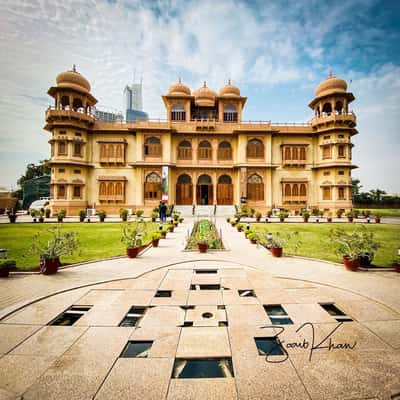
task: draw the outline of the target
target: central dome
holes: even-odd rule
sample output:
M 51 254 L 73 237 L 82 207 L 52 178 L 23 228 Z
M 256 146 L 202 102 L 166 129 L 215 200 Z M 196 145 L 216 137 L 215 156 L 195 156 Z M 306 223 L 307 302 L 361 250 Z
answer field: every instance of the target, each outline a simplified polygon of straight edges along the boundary
M 204 80 L 203 86 L 193 92 L 193 94 L 195 97 L 195 101 L 197 105 L 202 106 L 214 106 L 217 95 L 214 91 L 207 87 L 206 83 Z
M 186 85 L 182 84 L 181 79 L 179 79 L 179 82 L 170 86 L 167 95 L 183 96 L 182 95 L 187 96 L 185 95 L 189 96 L 191 95 L 191 91 L 190 90 Z
M 220 89 L 219 96 L 222 97 L 240 97 L 240 89 L 235 86 L 231 84 L 231 80 L 229 80 L 227 85 L 226 85 Z
M 320 97 L 331 94 L 336 93 L 346 93 L 347 89 L 347 83 L 342 79 L 335 77 L 330 74 L 326 80 L 320 83 L 317 87 L 315 91 L 315 95 L 316 97 Z
M 60 73 L 56 78 L 57 86 L 61 87 L 74 89 L 80 92 L 89 93 L 91 89 L 91 87 L 87 79 L 82 75 L 76 71 L 75 64 L 72 70 Z

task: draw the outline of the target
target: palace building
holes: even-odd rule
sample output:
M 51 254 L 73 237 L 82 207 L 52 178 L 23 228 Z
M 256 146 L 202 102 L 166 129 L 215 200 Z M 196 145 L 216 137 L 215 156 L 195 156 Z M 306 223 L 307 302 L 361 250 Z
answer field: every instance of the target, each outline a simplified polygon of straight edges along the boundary
M 54 105 L 47 110 L 45 129 L 51 133 L 51 207 L 54 213 L 64 208 L 68 215 L 76 215 L 79 210 L 89 208 L 104 209 L 110 214 L 117 214 L 120 208 L 152 210 L 162 199 L 174 205 L 238 205 L 244 202 L 249 206 L 264 212 L 274 207 L 297 211 L 303 208 L 318 208 L 324 211 L 351 208 L 351 170 L 356 167 L 352 162 L 352 136 L 356 134 L 356 117 L 349 109 L 349 104 L 355 99 L 344 80 L 330 76 L 317 86 L 314 99 L 309 104 L 314 116 L 308 124 L 293 124 L 243 121 L 242 116 L 247 98 L 242 95 L 239 88 L 229 83 L 216 92 L 207 87 L 206 82 L 198 89 L 192 91 L 180 81 L 172 86 L 162 98 L 166 111 L 167 120 L 103 121 L 96 119 L 93 110 L 97 100 L 92 94 L 89 81 L 74 69 L 57 75 L 56 83 L 47 93 L 54 98 Z

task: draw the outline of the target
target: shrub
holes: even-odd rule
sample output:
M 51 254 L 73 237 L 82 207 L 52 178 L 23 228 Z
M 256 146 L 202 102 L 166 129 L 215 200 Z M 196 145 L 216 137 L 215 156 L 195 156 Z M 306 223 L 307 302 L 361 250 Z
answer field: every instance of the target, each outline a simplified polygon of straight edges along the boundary
M 102 219 L 106 218 L 107 214 L 105 210 L 101 210 L 97 212 L 97 216 L 98 215 L 100 219 Z
M 340 218 L 341 218 L 344 213 L 344 210 L 342 209 L 338 209 L 336 212 L 337 217 Z
M 126 221 L 128 217 L 129 213 L 127 209 L 126 209 L 123 208 L 119 210 L 119 214 L 121 219 L 124 221 Z
M 320 210 L 317 208 L 313 208 L 312 211 L 312 215 L 315 216 L 319 216 L 320 214 Z
M 16 261 L 12 259 L 0 259 L 0 269 L 3 268 L 11 268 L 16 267 Z
M 257 219 L 262 217 L 262 216 L 261 212 L 257 211 L 255 214 L 255 216 Z
M 135 214 L 137 218 L 139 218 L 143 215 L 144 211 L 142 210 L 137 210 Z
M 251 232 L 247 234 L 247 238 L 251 240 L 258 239 L 258 235 L 254 232 Z
M 46 208 L 45 211 L 45 216 L 46 218 L 50 218 L 51 213 L 51 209 L 50 208 Z
M 86 216 L 86 211 L 84 210 L 80 210 L 79 213 L 79 218 L 85 218 Z
M 152 221 L 155 222 L 159 214 L 158 212 L 154 211 L 153 211 L 150 216 L 151 216 Z
M 310 217 L 310 213 L 308 211 L 304 211 L 302 212 L 302 216 L 304 219 L 308 219 Z
M 122 230 L 122 234 L 121 241 L 125 243 L 129 247 L 137 247 L 142 246 L 143 242 L 143 238 L 147 230 L 147 226 L 146 222 L 134 222 L 128 223 L 123 225 Z

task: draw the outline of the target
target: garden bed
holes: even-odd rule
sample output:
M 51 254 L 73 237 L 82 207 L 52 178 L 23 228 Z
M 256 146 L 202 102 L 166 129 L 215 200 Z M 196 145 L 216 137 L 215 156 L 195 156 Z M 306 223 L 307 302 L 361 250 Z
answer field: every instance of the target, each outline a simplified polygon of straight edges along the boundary
M 225 250 L 222 240 L 219 235 L 217 230 L 215 224 L 208 220 L 203 219 L 195 223 L 193 229 L 189 238 L 186 245 L 185 250 L 196 251 L 198 250 L 198 240 L 203 239 L 207 241 L 208 249 L 213 250 Z

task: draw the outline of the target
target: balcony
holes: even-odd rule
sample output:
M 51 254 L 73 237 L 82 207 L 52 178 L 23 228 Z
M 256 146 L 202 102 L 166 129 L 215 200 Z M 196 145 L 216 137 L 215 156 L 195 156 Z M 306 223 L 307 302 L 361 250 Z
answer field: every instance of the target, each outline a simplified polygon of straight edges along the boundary
M 302 167 L 306 166 L 306 160 L 283 160 L 282 162 L 283 166 L 288 167 L 298 167 L 296 166 Z
M 102 164 L 125 164 L 125 161 L 123 157 L 100 157 L 100 158 L 99 162 Z
M 111 202 L 118 201 L 124 201 L 124 195 L 99 195 L 98 197 L 99 201 L 107 201 Z
M 284 204 L 293 204 L 298 203 L 296 204 L 302 203 L 302 204 L 307 202 L 307 196 L 284 196 L 283 199 L 282 198 Z
M 334 113 L 324 114 L 318 117 L 314 117 L 310 122 L 312 127 L 317 127 L 321 125 L 338 124 L 345 124 L 351 127 L 356 127 L 356 115 L 352 111 L 347 113 Z
M 86 122 L 92 124 L 95 122 L 95 116 L 79 111 L 60 109 L 56 109 L 53 107 L 49 107 L 46 111 L 45 115 L 46 119 L 46 122 L 50 123 L 54 120 L 61 119 L 74 119 L 80 121 Z

